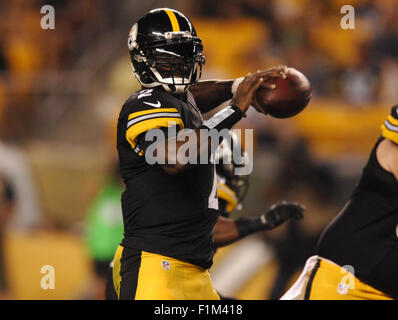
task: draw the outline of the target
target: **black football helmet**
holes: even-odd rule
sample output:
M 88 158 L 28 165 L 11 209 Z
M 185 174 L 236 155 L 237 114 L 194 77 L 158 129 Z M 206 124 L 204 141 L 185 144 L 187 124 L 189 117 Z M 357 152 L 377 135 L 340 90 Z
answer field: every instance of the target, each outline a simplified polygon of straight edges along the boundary
M 175 10 L 165 8 L 161 8 L 150 11 L 146 14 L 134 24 L 129 34 L 128 43 L 134 74 L 143 87 L 149 88 L 162 85 L 165 90 L 174 94 L 179 94 L 185 92 L 189 86 L 196 82 L 201 78 L 202 66 L 205 62 L 205 58 L 202 54 L 203 48 L 201 40 L 197 35 L 194 27 L 190 21 L 181 13 Z

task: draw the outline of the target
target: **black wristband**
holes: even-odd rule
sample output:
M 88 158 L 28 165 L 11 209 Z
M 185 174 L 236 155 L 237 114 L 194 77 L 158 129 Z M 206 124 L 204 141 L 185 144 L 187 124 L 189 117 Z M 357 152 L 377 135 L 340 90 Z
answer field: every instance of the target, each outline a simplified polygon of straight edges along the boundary
M 230 105 L 217 113 L 212 117 L 204 122 L 200 128 L 205 128 L 210 130 L 213 129 L 220 131 L 223 129 L 227 129 L 229 130 L 239 121 L 240 121 L 243 116 L 242 111 L 238 107 L 234 105 Z
M 261 219 L 262 218 L 248 218 L 242 217 L 235 220 L 235 224 L 239 233 L 240 237 L 243 237 L 251 234 L 255 232 L 265 230 L 265 225 Z

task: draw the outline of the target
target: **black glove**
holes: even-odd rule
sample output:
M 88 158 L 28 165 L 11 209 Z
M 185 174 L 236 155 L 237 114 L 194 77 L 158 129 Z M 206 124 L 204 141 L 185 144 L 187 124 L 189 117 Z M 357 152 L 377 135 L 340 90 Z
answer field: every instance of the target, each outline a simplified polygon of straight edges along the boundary
M 275 228 L 290 218 L 298 220 L 302 218 L 305 210 L 305 207 L 297 203 L 289 203 L 283 200 L 282 202 L 272 205 L 267 213 L 263 214 L 257 218 L 250 218 L 242 217 L 235 220 L 235 224 L 241 237 L 243 237 L 258 231 L 270 230 Z
M 264 225 L 264 229 L 267 230 L 273 229 L 277 227 L 283 223 L 287 220 L 291 218 L 298 220 L 302 219 L 305 211 L 305 207 L 295 202 L 293 203 L 283 201 L 272 205 L 267 213 L 260 216 L 260 218 Z

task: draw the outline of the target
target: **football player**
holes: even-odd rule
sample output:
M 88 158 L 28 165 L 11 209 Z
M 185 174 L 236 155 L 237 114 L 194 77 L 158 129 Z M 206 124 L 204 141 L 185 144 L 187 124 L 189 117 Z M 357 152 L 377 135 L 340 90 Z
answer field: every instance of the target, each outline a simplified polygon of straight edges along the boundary
M 273 205 L 266 213 L 256 217 L 242 217 L 235 219 L 229 217 L 230 213 L 237 208 L 241 211 L 243 202 L 248 190 L 249 184 L 249 175 L 238 175 L 234 174 L 234 169 L 243 165 L 234 160 L 233 153 L 233 149 L 238 149 L 244 162 L 248 161 L 247 153 L 243 152 L 239 140 L 235 134 L 231 130 L 231 139 L 224 139 L 217 150 L 216 155 L 217 193 L 219 201 L 219 216 L 213 230 L 214 236 L 214 252 L 218 248 L 235 242 L 253 233 L 263 231 L 270 230 L 275 228 L 291 218 L 299 220 L 303 217 L 304 207 L 296 203 L 291 203 L 283 202 Z M 106 294 L 108 300 L 112 300 L 117 299 L 112 283 L 108 281 Z
M 213 164 L 202 164 L 184 163 L 176 156 L 184 145 L 184 141 L 179 141 L 174 133 L 188 128 L 199 137 L 201 132 L 228 130 L 240 120 L 251 104 L 257 106 L 252 97 L 260 86 L 272 89 L 265 81 L 275 77 L 286 78 L 286 67 L 276 67 L 268 70 L 256 72 L 238 80 L 198 82 L 205 59 L 202 54 L 202 44 L 191 22 L 181 12 L 163 8 L 150 11 L 134 24 L 129 34 L 128 43 L 134 74 L 143 87 L 141 91 L 134 93 L 125 103 L 120 111 L 117 128 L 117 144 L 121 174 L 127 188 L 121 197 L 124 225 L 124 237 L 115 254 L 113 269 L 113 281 L 119 299 L 220 299 L 212 285 L 208 270 L 212 264 L 213 250 L 213 228 L 218 218 L 217 181 Z M 149 165 L 145 152 L 154 143 L 147 136 L 155 130 L 164 132 L 164 141 L 156 141 L 157 153 L 165 156 L 165 162 Z M 203 121 L 201 114 L 232 98 L 230 105 L 217 113 L 207 121 Z M 212 140 L 205 136 L 205 140 L 200 138 L 194 146 L 197 156 L 214 146 Z
M 308 259 L 303 271 L 298 280 L 281 299 L 340 300 L 373 300 L 398 299 L 398 278 L 397 274 L 398 266 L 398 106 L 395 106 L 382 126 L 382 133 L 371 152 L 358 184 L 344 208 L 326 228 L 320 238 L 318 243 L 316 255 Z
M 10 182 L 0 173 L 0 300 L 5 299 L 10 299 L 11 294 L 9 285 L 9 281 L 7 279 L 7 271 L 5 249 L 5 238 L 7 226 L 15 211 L 16 203 L 16 198 L 14 189 Z
M 292 203 L 283 201 L 279 203 L 272 205 L 267 212 L 257 217 L 241 217 L 236 219 L 232 219 L 228 216 L 235 208 L 242 209 L 242 203 L 248 191 L 248 175 L 238 175 L 234 173 L 235 168 L 244 165 L 239 163 L 234 158 L 234 150 L 238 150 L 245 162 L 248 161 L 247 154 L 243 151 L 238 138 L 232 131 L 230 139 L 224 139 L 220 145 L 216 152 L 216 171 L 218 179 L 218 185 L 219 211 L 220 215 L 214 227 L 214 244 L 215 248 L 226 246 L 256 232 L 263 231 L 272 230 L 291 218 L 298 220 L 302 218 L 305 208 L 297 203 Z

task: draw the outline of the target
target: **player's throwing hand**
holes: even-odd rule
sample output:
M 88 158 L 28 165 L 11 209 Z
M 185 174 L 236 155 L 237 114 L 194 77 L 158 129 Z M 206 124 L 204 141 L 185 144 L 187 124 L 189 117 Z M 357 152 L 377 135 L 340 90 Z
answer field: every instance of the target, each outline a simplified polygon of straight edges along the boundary
M 255 101 L 254 96 L 255 92 L 261 87 L 272 90 L 275 89 L 275 86 L 266 82 L 272 78 L 286 78 L 286 66 L 280 65 L 281 66 L 276 66 L 266 70 L 260 70 L 254 73 L 249 73 L 242 81 L 239 85 L 233 98 L 231 102 L 235 105 L 245 114 L 250 105 Z M 262 109 L 254 106 L 257 110 L 263 113 Z

